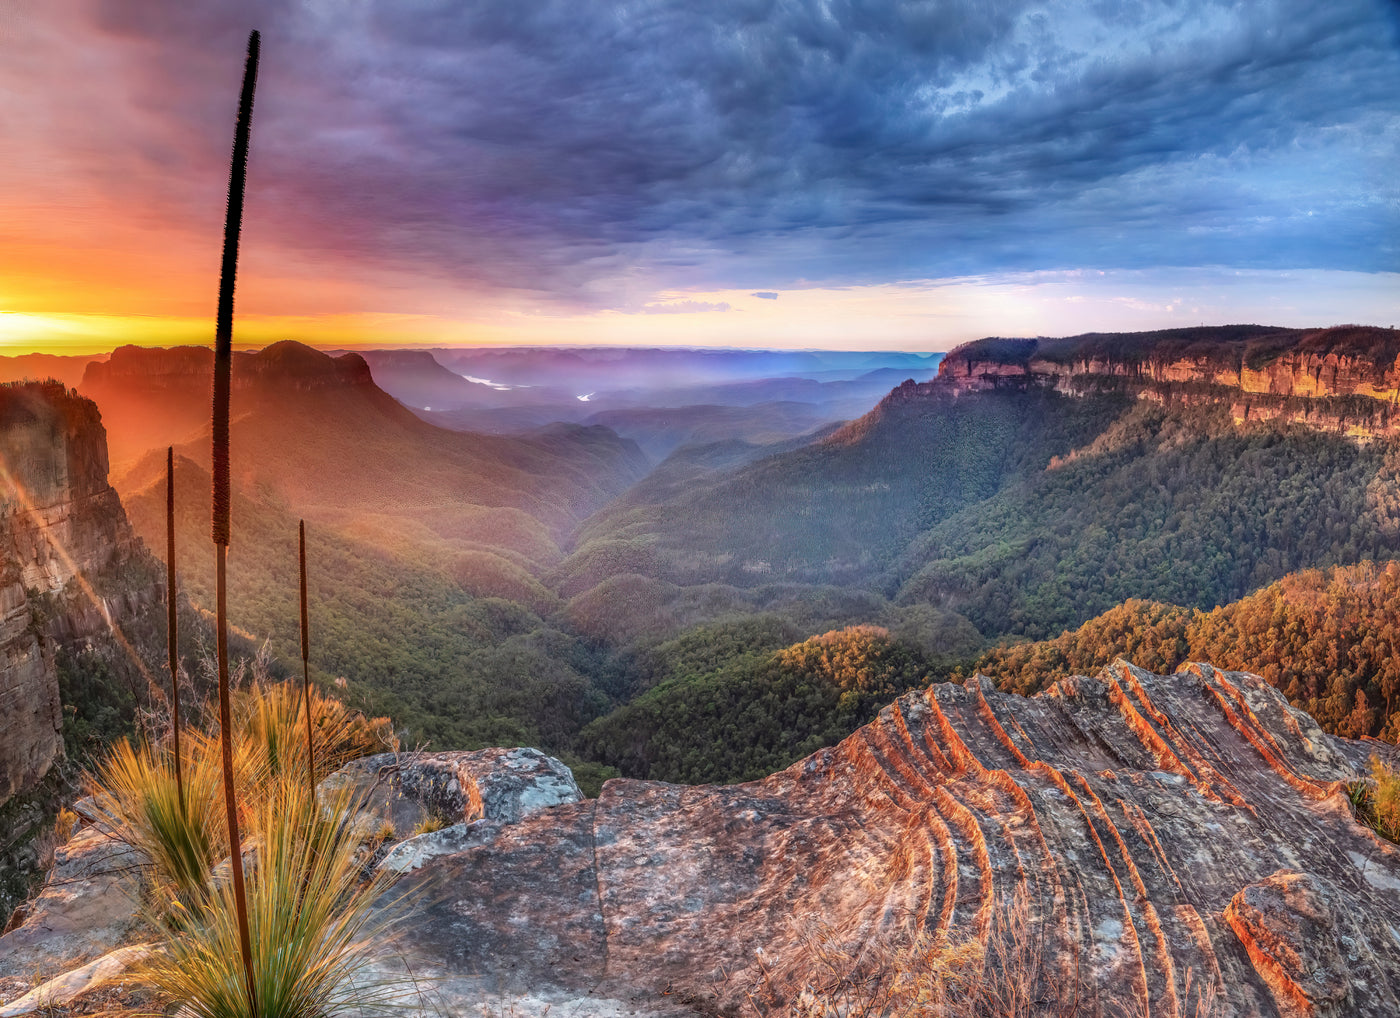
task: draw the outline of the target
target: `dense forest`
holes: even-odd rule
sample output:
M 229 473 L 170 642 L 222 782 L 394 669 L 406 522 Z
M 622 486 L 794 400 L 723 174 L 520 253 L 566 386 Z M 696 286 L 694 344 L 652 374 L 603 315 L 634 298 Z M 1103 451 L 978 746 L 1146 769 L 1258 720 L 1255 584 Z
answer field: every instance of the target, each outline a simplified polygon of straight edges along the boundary
M 729 627 L 704 627 L 667 647 L 665 675 L 660 684 L 583 731 L 585 751 L 627 775 L 688 783 L 759 779 L 826 745 L 832 745 L 869 720 L 897 694 L 929 682 L 931 664 L 916 649 L 890 639 L 888 631 L 874 626 L 851 627 L 817 636 L 778 650 L 764 650 L 783 627 L 777 620 Z
M 943 603 L 966 615 L 984 634 L 1046 637 L 1134 596 L 1200 607 L 1228 602 L 1300 568 L 1386 556 L 1394 546 L 1394 533 L 1377 510 L 1387 489 L 1385 445 L 1363 445 L 1301 426 L 1236 427 L 1222 407 L 1170 410 L 1142 402 L 1117 421 L 1092 448 L 1053 463 L 1031 483 L 1016 486 L 928 529 L 911 544 L 894 573 L 899 601 Z
M 1156 602 L 1129 601 L 1052 640 L 997 649 L 982 656 L 974 665 L 1004 688 L 1029 695 L 1068 674 L 1091 674 L 1119 655 L 1153 671 L 1168 672 L 1187 661 L 1207 661 L 1221 668 L 1256 672 L 1285 693 L 1292 704 L 1312 714 L 1326 731 L 1353 738 L 1372 736 L 1391 742 L 1400 741 L 1400 562 L 1367 562 L 1347 567 L 1305 571 L 1291 575 L 1236 602 L 1207 611 Z
M 1237 425 L 1218 407 L 1171 408 L 1114 397 L 1075 399 L 1050 394 L 980 394 L 908 407 L 894 402 L 826 439 L 757 456 L 754 447 L 689 448 L 581 527 L 571 555 L 551 571 L 503 548 L 444 558 L 356 538 L 347 528 L 311 528 L 313 661 L 323 682 L 346 675 L 355 702 L 397 718 L 405 744 L 431 747 L 531 744 L 607 772 L 691 782 L 754 778 L 850 733 L 899 691 L 981 670 L 1024 692 L 1069 671 L 1092 671 L 1119 653 L 1148 668 L 1170 669 L 1191 657 L 1261 672 L 1334 732 L 1394 736 L 1394 684 L 1382 664 L 1398 603 L 1312 589 L 1321 574 L 1299 570 L 1385 559 L 1400 529 L 1400 457 L 1388 441 L 1361 443 L 1296 425 Z M 286 660 L 295 657 L 295 523 L 287 506 L 265 494 L 245 499 L 231 595 L 237 620 Z M 181 460 L 182 541 L 201 541 L 208 479 L 195 464 Z M 1253 617 L 1267 598 L 1292 628 L 1248 638 Z M 156 526 L 159 500 L 143 493 L 128 501 L 139 530 Z M 188 595 L 207 605 L 211 583 L 204 563 L 185 567 Z M 734 569 L 733 562 L 772 546 L 768 571 Z M 1368 644 L 1336 643 L 1355 623 L 1327 620 L 1365 617 Z M 1328 662 L 1326 649 L 1347 646 L 1346 668 Z M 813 640 L 826 641 L 825 665 L 809 657 Z M 725 533 L 738 550 L 704 549 Z M 850 673 L 882 676 L 851 686 Z

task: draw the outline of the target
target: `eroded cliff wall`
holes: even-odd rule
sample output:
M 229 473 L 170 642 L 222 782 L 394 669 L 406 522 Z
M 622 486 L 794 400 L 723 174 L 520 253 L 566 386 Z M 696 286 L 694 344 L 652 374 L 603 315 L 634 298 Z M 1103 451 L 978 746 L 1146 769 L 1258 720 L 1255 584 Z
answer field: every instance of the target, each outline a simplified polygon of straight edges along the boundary
M 117 495 L 107 482 L 108 465 L 105 434 L 96 405 L 53 382 L 0 386 L 0 803 L 37 785 L 62 753 L 61 708 L 54 656 L 59 647 L 75 648 L 109 635 L 113 624 L 156 595 L 150 588 L 127 590 L 109 581 L 126 566 L 146 559 L 144 549 L 133 533 Z
M 895 390 L 902 399 L 917 394 L 1048 388 L 1073 395 L 1116 389 L 1165 403 L 1227 402 L 1237 421 L 1280 419 L 1359 436 L 1400 433 L 1400 330 L 1353 326 L 1306 330 L 1246 326 L 1129 334 L 1101 334 L 1055 339 L 986 339 L 962 345 L 942 360 L 936 380 Z

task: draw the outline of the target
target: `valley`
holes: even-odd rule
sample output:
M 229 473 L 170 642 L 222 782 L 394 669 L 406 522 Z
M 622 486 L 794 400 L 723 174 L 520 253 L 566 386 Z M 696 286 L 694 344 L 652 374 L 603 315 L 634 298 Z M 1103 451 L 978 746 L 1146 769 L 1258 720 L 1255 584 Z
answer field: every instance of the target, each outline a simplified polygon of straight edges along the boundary
M 1273 658 L 1256 642 L 1232 655 L 1187 627 L 1189 618 L 1237 614 L 1262 595 L 1292 604 L 1320 569 L 1376 568 L 1393 557 L 1400 514 L 1400 458 L 1385 424 L 1397 343 L 1387 329 L 1287 330 L 1244 327 L 1036 341 L 981 340 L 944 357 L 935 377 L 884 387 L 891 375 L 922 363 L 910 355 L 805 355 L 680 351 L 320 352 L 288 342 L 234 357 L 235 541 L 231 551 L 231 617 L 252 648 L 266 641 L 274 661 L 295 661 L 295 527 L 306 518 L 311 542 L 313 675 L 341 683 L 369 710 L 394 716 L 406 743 L 431 748 L 536 744 L 601 777 L 614 773 L 695 782 L 759 777 L 870 720 L 889 695 L 982 670 L 1017 689 L 1029 669 L 1041 685 L 1070 668 L 1091 671 L 1153 637 L 1178 649 L 1143 662 L 1165 670 L 1203 655 L 1232 666 Z M 212 565 L 204 551 L 209 489 L 204 350 L 124 348 L 85 366 L 79 392 L 97 402 L 114 460 L 112 476 L 135 531 L 155 553 L 164 549 L 164 445 L 176 447 L 182 588 L 197 617 L 212 604 Z M 1279 687 L 1333 730 L 1356 736 L 1390 733 L 1397 704 L 1374 647 L 1334 682 L 1278 672 Z M 1389 601 L 1358 609 L 1330 582 L 1308 596 L 1331 604 L 1294 621 L 1313 640 L 1337 611 L 1385 614 Z M 487 434 L 440 426 L 455 412 L 528 416 L 523 425 Z M 1175 626 L 1168 641 L 1160 618 L 1120 605 L 1159 604 Z M 1275 399 L 1287 414 L 1246 412 L 1241 400 Z M 759 757 L 733 757 L 726 745 L 765 746 Z M 897 675 L 851 688 L 846 674 Z M 837 417 L 865 392 L 867 412 Z M 1067 641 L 1095 652 L 1051 653 Z M 700 392 L 729 402 L 690 403 Z M 585 405 L 571 390 L 598 393 Z
M 987 909 L 992 891 L 938 881 L 950 858 L 972 859 L 983 882 L 1018 858 L 1024 795 L 1070 796 L 1082 811 L 1109 793 L 1160 807 L 1160 795 L 1113 783 L 1147 765 L 1190 770 L 1248 824 L 1249 798 L 1300 790 L 1302 817 L 1400 728 L 1400 439 L 1388 425 L 1397 342 L 1389 330 L 1245 330 L 973 343 L 942 358 L 936 376 L 871 392 L 865 413 L 835 416 L 894 367 L 824 364 L 807 378 L 715 377 L 685 360 L 647 405 L 638 386 L 610 390 L 581 418 L 551 356 L 529 377 L 520 355 L 472 365 L 491 385 L 454 374 L 431 354 L 328 354 L 291 342 L 235 357 L 231 438 L 235 459 L 229 599 L 238 683 L 293 675 L 298 656 L 296 524 L 307 520 L 312 680 L 370 716 L 422 766 L 483 755 L 471 781 L 493 780 L 498 745 L 557 755 L 572 791 L 553 810 L 470 826 L 501 873 L 511 912 L 579 933 L 592 919 L 556 914 L 533 861 L 540 850 L 651 899 L 650 877 L 610 849 L 610 837 L 647 837 L 688 867 L 687 838 L 708 838 L 707 865 L 738 866 L 749 824 L 822 872 L 876 866 L 902 895 L 950 931 L 959 909 Z M 159 583 L 165 532 L 165 446 L 173 447 L 184 695 L 209 696 L 212 577 L 205 349 L 121 350 L 84 366 L 79 386 L 15 382 L 0 390 L 8 484 L 9 655 L 28 662 L 3 694 L 38 711 L 0 758 L 12 795 L 0 818 L 9 848 L 0 898 L 17 902 L 36 872 L 37 842 L 77 777 L 116 738 L 160 724 L 166 707 Z M 1232 939 L 1235 921 L 1155 919 L 1166 885 L 1144 878 L 1130 921 L 1160 934 L 1151 953 L 1187 964 L 1212 964 L 1235 996 L 1266 993 Z M 724 1003 L 762 991 L 780 1000 L 808 981 L 813 948 L 773 910 L 774 895 L 801 895 L 776 869 L 747 898 L 787 968 L 763 974 L 726 962 L 743 982 L 695 992 Z M 934 810 L 942 840 L 830 847 L 843 810 L 905 824 Z M 1080 874 L 1084 903 L 1053 913 L 1065 943 L 1094 954 L 1076 931 L 1115 900 L 1103 874 Z M 580 982 L 533 939 L 521 948 L 532 994 L 571 1000 Z M 1253 896 L 1292 893 L 1278 874 L 1243 889 L 1191 872 L 1193 890 L 1245 915 Z M 710 978 L 682 924 L 636 936 L 669 945 L 668 980 Z M 1098 962 L 1090 986 L 1132 984 L 1141 999 L 1167 999 L 1191 986 Z M 825 903 L 856 924 L 908 906 L 848 891 Z M 402 946 L 456 987 L 460 969 L 428 933 Z M 658 993 L 661 983 L 615 956 L 606 967 L 619 992 Z M 424 882 L 472 864 L 452 840 L 430 851 Z M 1123 798 L 1122 852 L 1161 851 Z M 1040 836 L 1072 843 L 1075 820 L 1035 807 Z M 452 411 L 407 405 L 429 391 L 472 396 Z M 1066 881 L 1065 851 L 1045 853 L 1037 880 Z M 598 907 L 639 931 L 622 890 Z M 1056 778 L 1057 767 L 1093 767 L 1107 784 Z M 1199 930 L 1188 952 L 1163 933 L 1179 921 Z M 1348 879 L 1320 856 L 1309 865 L 1313 881 Z M 494 431 L 465 431 L 454 413 L 488 415 Z M 1362 930 L 1375 902 L 1335 919 Z M 703 804 L 723 831 L 666 797 Z M 700 912 L 729 905 L 695 890 Z

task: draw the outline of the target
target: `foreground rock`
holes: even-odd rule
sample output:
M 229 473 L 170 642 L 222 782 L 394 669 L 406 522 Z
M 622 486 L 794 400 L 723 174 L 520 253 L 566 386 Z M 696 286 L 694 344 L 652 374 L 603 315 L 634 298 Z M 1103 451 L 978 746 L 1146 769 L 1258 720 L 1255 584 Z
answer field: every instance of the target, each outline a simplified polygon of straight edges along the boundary
M 0 926 L 21 899 L 39 859 L 33 843 L 52 818 L 53 788 L 44 781 L 63 754 L 59 664 L 66 655 L 100 658 L 111 667 L 113 682 L 139 682 L 139 665 L 129 658 L 131 642 L 120 632 L 144 630 L 143 619 L 161 597 L 151 559 L 134 534 L 116 493 L 109 484 L 105 432 L 96 406 L 56 383 L 35 383 L 0 386 L 0 808 L 0 837 Z
M 117 949 L 89 963 L 46 982 L 8 1004 L 0 1006 L 0 1018 L 15 1018 L 38 1011 L 51 1011 L 65 1006 L 98 990 L 107 988 L 148 958 L 152 952 L 149 945 L 132 945 Z
M 141 880 L 148 867 L 146 856 L 114 837 L 108 826 L 97 822 L 85 827 L 55 853 L 55 863 L 39 896 L 27 907 L 23 923 L 0 937 L 0 977 L 19 976 L 48 978 L 68 970 L 78 963 L 111 951 L 135 925 L 140 907 Z
M 405 1000 L 405 1013 L 662 1017 L 692 1014 L 819 1014 L 833 1001 L 858 1014 L 861 997 L 890 990 L 880 978 L 906 972 L 915 993 L 927 990 L 928 952 L 940 944 L 986 946 L 1001 966 L 982 984 L 1002 988 L 1028 972 L 1047 990 L 1080 995 L 1079 1015 L 1374 1017 L 1400 1015 L 1400 850 L 1353 821 L 1344 787 L 1384 745 L 1331 739 L 1258 677 L 1193 665 L 1174 676 L 1155 676 L 1119 661 L 1096 678 L 1072 677 L 1033 699 L 998 693 L 983 679 L 906 695 L 846 741 L 757 783 L 691 788 L 639 781 L 609 781 L 598 800 L 582 800 L 562 764 L 529 749 L 377 757 L 348 766 L 337 779 L 362 792 L 367 819 L 392 821 L 402 835 L 430 815 L 448 826 L 401 841 L 379 864 L 398 870 L 416 906 L 365 976 L 407 974 L 428 990 L 425 1003 Z M 24 925 L 0 939 L 0 977 L 15 1015 L 84 993 L 121 974 L 132 959 L 133 879 L 143 863 L 93 823 L 70 842 Z M 34 994 L 20 976 L 59 977 Z M 1198 1008 L 1214 992 L 1216 1010 Z
M 393 824 L 400 837 L 428 820 L 438 827 L 484 820 L 512 823 L 539 809 L 581 800 L 583 796 L 567 766 L 533 748 L 492 748 L 475 751 L 452 751 L 429 753 L 384 753 L 351 761 L 323 783 L 323 789 L 355 788 L 367 807 Z
M 1331 739 L 1258 677 L 1193 665 L 1174 676 L 1154 676 L 1120 661 L 1096 678 L 1070 678 L 1032 700 L 997 692 L 984 680 L 907 694 L 849 739 L 762 781 L 736 786 L 683 787 L 627 780 L 609 781 L 599 799 L 545 809 L 511 824 L 482 823 L 450 854 L 427 859 L 404 878 L 425 903 L 395 944 L 415 972 L 437 974 L 451 1008 L 552 1006 L 551 1014 L 674 1013 L 679 1010 L 788 1013 L 804 991 L 833 985 L 833 971 L 867 947 L 896 952 L 911 937 L 998 942 L 1017 897 L 1044 953 L 1038 964 L 1063 985 L 1079 974 L 1093 1014 L 1113 1005 L 1144 1016 L 1194 1016 L 1203 989 L 1220 996 L 1218 1014 L 1394 1016 L 1400 1007 L 1400 850 L 1353 821 L 1343 787 L 1380 745 Z

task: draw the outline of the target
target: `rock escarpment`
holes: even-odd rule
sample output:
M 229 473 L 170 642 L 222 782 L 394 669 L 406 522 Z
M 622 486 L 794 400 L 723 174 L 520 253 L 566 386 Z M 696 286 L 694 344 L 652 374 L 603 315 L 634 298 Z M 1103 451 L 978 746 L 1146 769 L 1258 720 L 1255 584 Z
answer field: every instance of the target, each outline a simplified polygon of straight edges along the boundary
M 905 399 L 922 394 L 1047 388 L 1073 395 L 1113 390 L 1163 402 L 1192 403 L 1225 402 L 1238 421 L 1280 419 L 1358 435 L 1400 433 L 1400 330 L 1352 326 L 1307 330 L 1234 325 L 1130 334 L 1097 334 L 1055 339 L 985 339 L 962 345 L 942 360 L 936 380 L 918 385 L 907 383 L 893 395 Z
M 115 635 L 122 624 L 151 608 L 160 595 L 144 549 L 133 532 L 115 491 L 109 486 L 105 434 L 96 406 L 56 383 L 0 385 L 0 916 L 9 916 L 13 895 L 22 893 L 24 876 L 38 861 L 29 843 L 43 820 L 48 805 L 25 796 L 42 783 L 64 751 L 57 656 L 93 652 L 111 661 L 113 675 L 139 674 L 139 668 L 126 658 L 131 646 Z
M 354 384 L 372 385 L 371 372 L 363 357 L 352 353 L 333 358 L 297 342 L 282 341 L 255 352 L 237 352 L 233 358 L 232 385 L 237 389 L 254 389 L 267 386 L 306 390 Z M 94 361 L 87 366 L 82 383 L 83 390 L 100 391 L 115 385 L 139 386 L 144 380 L 163 394 L 173 380 L 188 379 L 196 397 L 203 399 L 212 374 L 213 352 L 209 347 L 182 347 L 162 349 L 126 346 L 117 348 L 106 361 Z
M 1064 984 L 1080 980 L 1090 1013 L 1109 1013 L 1109 1001 L 1139 1016 L 1195 1016 L 1201 989 L 1214 987 L 1224 1016 L 1400 1014 L 1400 850 L 1354 821 L 1344 789 L 1379 743 L 1352 743 L 1327 736 L 1259 677 L 1196 665 L 1159 677 L 1120 661 L 1095 678 L 1075 677 L 1032 699 L 999 693 L 983 679 L 905 695 L 847 740 L 766 779 L 742 785 L 687 787 L 628 780 L 608 781 L 600 798 L 541 810 L 511 824 L 481 823 L 459 851 L 428 859 L 405 877 L 426 903 L 396 944 L 415 972 L 441 975 L 441 992 L 457 1005 L 494 1001 L 579 1014 L 710 1012 L 785 1013 L 865 948 L 917 938 L 996 943 L 1019 897 L 1047 967 Z
M 0 802 L 37 784 L 61 751 L 60 709 L 53 655 L 57 643 L 77 644 L 104 632 L 150 591 L 105 597 L 93 586 L 98 577 L 144 553 L 108 480 L 105 435 L 96 406 L 54 384 L 26 384 L 0 387 L 0 656 Z

